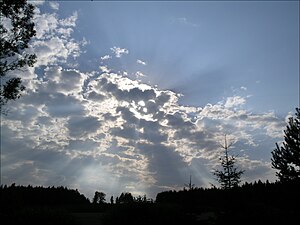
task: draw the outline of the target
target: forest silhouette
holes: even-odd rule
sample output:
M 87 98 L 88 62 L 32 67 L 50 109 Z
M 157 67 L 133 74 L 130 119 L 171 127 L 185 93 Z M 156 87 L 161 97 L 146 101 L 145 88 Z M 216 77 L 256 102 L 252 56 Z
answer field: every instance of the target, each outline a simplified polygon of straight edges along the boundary
M 149 199 L 145 196 L 133 197 L 131 193 L 122 193 L 117 197 L 115 201 L 108 203 L 104 201 L 92 202 L 77 190 L 69 189 L 65 187 L 47 187 L 17 186 L 14 184 L 0 187 L 1 201 L 1 218 L 2 224 L 75 224 L 73 225 L 105 224 L 208 224 L 299 224 L 300 220 L 298 215 L 300 211 L 299 201 L 300 197 L 300 180 L 292 180 L 292 181 L 269 183 L 271 182 L 264 182 L 244 183 L 243 185 L 229 189 L 222 189 L 214 187 L 210 188 L 197 188 L 165 191 L 157 194 L 155 201 Z M 88 218 L 94 216 L 96 219 L 92 222 Z

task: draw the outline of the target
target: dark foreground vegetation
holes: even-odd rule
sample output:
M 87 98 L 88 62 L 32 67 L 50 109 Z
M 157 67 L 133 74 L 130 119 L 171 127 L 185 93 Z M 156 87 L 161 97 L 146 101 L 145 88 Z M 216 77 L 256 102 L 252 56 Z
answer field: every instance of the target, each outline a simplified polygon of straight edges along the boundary
M 199 222 L 198 224 L 300 224 L 300 219 L 299 215 L 300 211 L 300 207 L 298 203 L 300 199 L 300 181 L 293 181 L 282 183 L 263 183 L 259 181 L 252 184 L 245 184 L 241 186 L 226 190 L 213 188 L 211 189 L 197 189 L 178 191 L 179 192 L 172 191 L 164 192 L 157 195 L 156 201 L 158 204 L 165 203 L 181 206 L 188 214 L 193 215 L 195 220 Z
M 281 183 L 263 183 L 259 181 L 251 184 L 245 184 L 241 186 L 226 190 L 214 188 L 207 189 L 199 188 L 194 188 L 177 191 L 168 191 L 157 194 L 155 203 L 144 198 L 129 198 L 129 201 L 121 201 L 112 204 L 104 203 L 92 203 L 83 195 L 76 190 L 69 189 L 62 187 L 45 187 L 17 186 L 13 185 L 9 186 L 1 186 L 1 223 L 6 225 L 23 224 L 69 225 L 112 224 L 139 224 L 143 225 L 178 224 L 221 224 L 300 224 L 300 207 L 299 203 L 300 197 L 300 181 L 293 181 Z

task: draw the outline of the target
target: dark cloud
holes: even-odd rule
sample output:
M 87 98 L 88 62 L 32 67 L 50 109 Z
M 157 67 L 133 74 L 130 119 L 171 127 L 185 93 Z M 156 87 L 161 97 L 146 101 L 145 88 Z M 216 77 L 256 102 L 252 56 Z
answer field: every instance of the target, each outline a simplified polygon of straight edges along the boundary
M 194 125 L 194 124 L 189 121 L 185 121 L 182 113 L 177 112 L 174 114 L 168 114 L 164 117 L 168 120 L 168 125 L 172 126 L 175 129 L 181 128 L 184 129 L 193 129 Z
M 100 101 L 104 100 L 105 96 L 94 91 L 90 92 L 88 95 L 88 99 L 94 101 Z
M 113 114 L 108 112 L 109 113 L 104 113 L 103 116 L 104 120 L 107 120 L 114 121 L 119 117 L 114 115 Z
M 127 122 L 125 123 L 132 124 L 137 124 L 139 121 L 140 120 L 136 117 L 134 115 L 127 107 L 122 107 L 120 106 L 116 108 L 116 112 L 119 113 L 121 113 L 121 117 Z
M 159 123 L 152 121 L 141 120 L 139 124 L 139 128 L 143 128 L 143 132 L 140 136 L 140 138 L 144 139 L 155 144 L 157 144 L 167 141 L 168 136 L 167 135 L 162 133 L 160 130 L 162 128 L 159 124 Z
M 46 105 L 47 111 L 52 117 L 63 117 L 79 115 L 83 115 L 84 113 L 84 107 L 80 101 L 79 101 L 75 98 L 71 96 L 67 96 L 61 93 L 53 93 L 50 97 L 49 101 Z
M 126 124 L 124 128 L 124 126 L 121 128 L 115 128 L 111 129 L 111 134 L 114 136 L 116 136 L 124 138 L 130 140 L 136 140 L 140 137 L 140 133 L 136 128 L 135 126 L 129 125 Z
M 134 87 L 129 90 L 122 90 L 120 86 L 119 85 L 110 81 L 105 77 L 102 77 L 99 83 L 99 85 L 103 91 L 105 91 L 109 93 L 117 99 L 121 101 L 125 101 L 129 102 L 133 101 L 138 102 L 142 100 L 145 101 L 156 98 L 156 94 L 154 90 L 152 89 L 147 90 L 143 90 L 138 87 Z
M 68 121 L 68 123 L 67 128 L 68 126 L 70 136 L 75 137 L 83 137 L 90 133 L 96 132 L 97 130 L 100 126 L 100 121 L 95 117 L 86 117 L 76 116 L 72 116 Z
M 142 154 L 146 156 L 148 160 L 148 170 L 152 173 L 156 181 L 156 186 L 165 186 L 169 187 L 176 186 L 181 186 L 185 181 L 182 172 L 188 165 L 184 161 L 182 157 L 172 149 L 166 146 L 159 144 L 155 145 L 149 144 L 139 144 L 139 150 Z
M 66 148 L 71 150 L 86 151 L 93 151 L 99 148 L 99 143 L 98 143 L 91 139 L 85 139 L 84 141 L 82 140 L 69 140 L 68 146 Z

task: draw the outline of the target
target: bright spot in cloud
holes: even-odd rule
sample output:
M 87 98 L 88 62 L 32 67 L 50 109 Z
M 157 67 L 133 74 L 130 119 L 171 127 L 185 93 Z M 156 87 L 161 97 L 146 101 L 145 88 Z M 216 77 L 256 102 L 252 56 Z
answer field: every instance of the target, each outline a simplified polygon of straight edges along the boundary
M 138 105 L 143 106 L 145 106 L 145 102 L 142 100 L 138 102 Z

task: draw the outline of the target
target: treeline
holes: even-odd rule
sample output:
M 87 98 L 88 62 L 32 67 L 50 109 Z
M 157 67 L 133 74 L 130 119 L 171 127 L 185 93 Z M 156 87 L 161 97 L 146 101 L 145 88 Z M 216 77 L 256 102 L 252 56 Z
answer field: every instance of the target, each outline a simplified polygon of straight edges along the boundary
M 153 199 L 149 198 L 145 195 L 142 196 L 140 195 L 134 198 L 130 192 L 123 192 L 115 199 L 115 201 L 113 196 L 111 196 L 109 204 L 110 203 L 111 205 L 116 204 L 122 204 L 141 203 L 152 203 L 154 202 Z M 105 197 L 106 195 L 105 193 L 96 191 L 93 198 L 92 203 L 95 204 L 104 205 L 102 204 L 107 204 Z
M 90 202 L 84 195 L 79 193 L 78 190 L 69 189 L 65 187 L 41 187 L 43 186 L 34 187 L 30 185 L 26 186 L 18 186 L 14 184 L 9 186 L 5 185 L 0 185 L 0 193 L 1 199 L 0 216 L 2 224 L 9 225 L 25 225 L 29 224 L 34 225 L 41 225 L 39 224 L 48 225 L 80 225 L 76 218 L 70 212 L 76 212 L 98 210 L 97 208 L 93 206 Z
M 16 186 L 15 184 L 9 185 L 11 186 L 3 185 L 0 186 L 1 202 L 1 208 L 3 207 L 32 206 L 48 206 L 71 205 L 82 205 L 91 203 L 83 194 L 80 194 L 78 190 L 70 189 L 61 186 L 59 187 L 44 187 L 40 186 L 34 187 L 30 185 L 26 186 Z
M 298 215 L 300 211 L 300 207 L 299 203 L 300 197 L 300 180 L 294 180 L 292 181 L 271 183 L 267 182 L 264 183 L 260 181 L 252 183 L 247 183 L 230 189 L 208 188 L 198 188 L 186 189 L 178 191 L 167 191 L 157 194 L 156 201 L 157 204 L 170 204 L 174 206 L 179 206 L 187 213 L 194 216 L 194 221 L 203 224 L 300 224 L 300 219 Z M 203 219 L 204 215 L 211 215 Z
M 112 196 L 109 203 L 104 202 L 105 194 L 101 192 L 96 192 L 92 203 L 83 195 L 76 190 L 65 188 L 67 187 L 43 187 L 21 186 L 12 185 L 10 186 L 0 186 L 1 200 L 1 209 L 0 214 L 3 221 L 10 222 L 6 224 L 55 224 L 70 225 L 80 224 L 73 215 L 74 212 L 102 212 L 102 218 L 99 224 L 109 225 L 112 224 L 116 225 L 125 223 L 132 224 L 156 225 L 165 224 L 205 224 L 214 224 L 218 225 L 225 224 L 241 224 L 245 225 L 249 224 L 300 224 L 300 219 L 298 215 L 300 211 L 299 198 L 300 200 L 300 180 L 295 180 L 291 181 L 271 183 L 258 181 L 253 183 L 246 183 L 242 185 L 228 189 L 210 188 L 195 188 L 190 185 L 190 188 L 177 191 L 166 191 L 157 194 L 155 202 L 145 196 L 133 197 L 131 193 L 123 193 L 114 200 Z
M 156 203 L 174 203 L 183 204 L 190 205 L 188 204 L 205 205 L 223 205 L 220 203 L 224 202 L 226 206 L 229 204 L 233 204 L 238 201 L 247 201 L 264 202 L 272 204 L 284 205 L 282 203 L 295 200 L 295 198 L 300 199 L 300 180 L 296 180 L 287 182 L 279 182 L 271 183 L 267 181 L 264 183 L 260 180 L 253 183 L 247 183 L 247 182 L 240 186 L 235 187 L 230 189 L 208 188 L 197 188 L 185 189 L 177 191 L 173 190 L 162 192 L 157 194 L 156 199 Z

